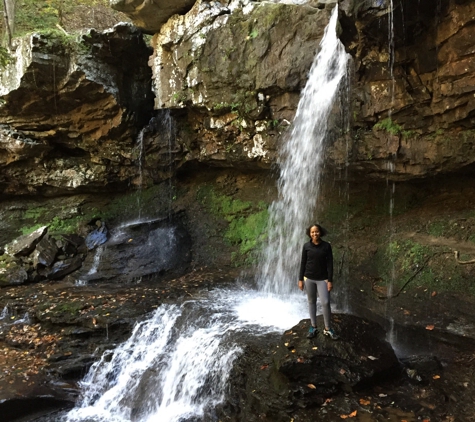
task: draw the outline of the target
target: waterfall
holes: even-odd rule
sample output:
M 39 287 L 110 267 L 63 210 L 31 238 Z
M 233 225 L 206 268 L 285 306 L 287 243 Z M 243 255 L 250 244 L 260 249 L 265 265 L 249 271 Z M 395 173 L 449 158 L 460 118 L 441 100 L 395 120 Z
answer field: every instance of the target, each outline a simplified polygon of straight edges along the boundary
M 290 136 L 279 153 L 280 178 L 278 184 L 279 198 L 270 206 L 269 238 L 259 270 L 259 283 L 267 293 L 285 294 L 296 289 L 302 244 L 305 240 L 305 228 L 314 222 L 314 214 L 318 199 L 319 182 L 324 153 L 323 149 L 328 127 L 328 120 L 342 80 L 347 72 L 348 55 L 337 36 L 338 7 L 335 7 L 309 74 L 309 78 L 301 96 Z
M 305 225 L 310 222 L 315 205 L 322 154 L 322 147 L 326 134 L 328 118 L 341 80 L 346 71 L 347 56 L 336 35 L 337 11 L 335 7 L 309 76 L 309 80 L 300 101 L 291 137 L 283 148 L 280 163 L 282 174 L 279 184 L 280 199 L 272 205 L 272 218 L 269 247 L 260 277 L 266 281 L 265 291 L 237 290 L 217 290 L 179 305 L 162 305 L 149 320 L 138 324 L 129 340 L 94 364 L 82 384 L 83 390 L 82 398 L 77 407 L 68 413 L 63 420 L 67 422 L 168 422 L 213 420 L 213 410 L 223 401 L 234 361 L 242 352 L 241 340 L 245 338 L 271 332 L 280 333 L 308 315 L 306 301 L 291 295 L 271 295 L 267 293 L 289 291 L 297 277 L 296 270 L 300 254 L 299 250 Z

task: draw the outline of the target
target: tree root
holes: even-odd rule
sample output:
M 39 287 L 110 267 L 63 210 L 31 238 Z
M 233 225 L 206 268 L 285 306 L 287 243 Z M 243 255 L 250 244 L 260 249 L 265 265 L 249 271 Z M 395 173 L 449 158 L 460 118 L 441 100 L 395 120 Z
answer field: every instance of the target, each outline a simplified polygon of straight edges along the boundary
M 401 288 L 396 293 L 389 295 L 381 296 L 377 295 L 378 299 L 382 300 L 386 300 L 394 298 L 399 296 L 401 293 L 412 280 L 424 269 L 432 258 L 438 255 L 440 255 L 448 252 L 438 252 L 433 254 L 426 258 L 426 259 L 414 273 L 409 277 Z M 372 285 L 372 289 L 374 292 L 374 289 Z
M 461 261 L 459 258 L 459 251 L 454 251 L 454 253 L 455 259 L 457 263 L 462 265 L 467 264 L 475 264 L 475 259 L 470 260 L 466 261 Z

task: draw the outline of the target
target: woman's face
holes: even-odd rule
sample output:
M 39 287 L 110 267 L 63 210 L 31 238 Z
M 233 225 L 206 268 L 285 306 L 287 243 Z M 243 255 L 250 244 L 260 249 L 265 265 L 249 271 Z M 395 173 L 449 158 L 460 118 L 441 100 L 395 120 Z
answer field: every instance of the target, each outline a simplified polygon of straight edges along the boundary
M 320 232 L 317 226 L 312 226 L 310 229 L 310 236 L 312 240 L 312 242 L 316 243 L 317 242 L 320 240 Z

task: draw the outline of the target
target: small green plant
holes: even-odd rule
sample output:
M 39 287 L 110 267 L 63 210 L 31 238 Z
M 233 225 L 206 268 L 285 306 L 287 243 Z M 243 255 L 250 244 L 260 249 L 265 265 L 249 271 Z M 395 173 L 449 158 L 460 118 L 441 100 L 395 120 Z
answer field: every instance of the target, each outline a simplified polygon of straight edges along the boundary
M 403 130 L 402 132 L 401 130 L 401 135 L 406 139 L 414 137 L 416 134 L 416 132 L 411 130 Z
M 176 103 L 181 103 L 186 101 L 187 100 L 187 96 L 185 92 L 181 91 L 180 91 L 172 94 L 171 99 Z
M 0 47 L 0 68 L 5 68 L 6 66 L 14 61 L 14 57 L 12 56 L 11 55 L 7 49 L 3 47 Z
M 447 229 L 447 227 L 446 223 L 440 221 L 438 222 L 434 222 L 429 225 L 427 229 L 428 234 L 429 234 L 435 237 L 439 237 L 443 236 Z
M 394 122 L 393 122 L 391 118 L 387 118 L 375 124 L 373 128 L 377 130 L 381 130 L 391 134 L 393 135 L 397 135 L 401 134 L 402 130 L 401 126 Z
M 249 39 L 255 39 L 258 35 L 258 30 L 256 29 L 252 30 L 254 31 L 250 31 L 252 32 L 248 35 Z

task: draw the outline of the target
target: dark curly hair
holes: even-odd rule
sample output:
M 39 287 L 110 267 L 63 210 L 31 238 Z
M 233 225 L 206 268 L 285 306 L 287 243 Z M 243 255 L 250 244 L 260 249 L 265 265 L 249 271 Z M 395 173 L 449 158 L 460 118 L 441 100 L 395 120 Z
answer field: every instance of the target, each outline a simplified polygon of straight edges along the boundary
M 319 229 L 320 233 L 320 237 L 326 236 L 328 233 L 328 231 L 319 224 L 311 224 L 310 226 L 306 228 L 306 233 L 309 238 L 310 236 L 310 232 L 311 228 L 315 226 L 316 227 Z

